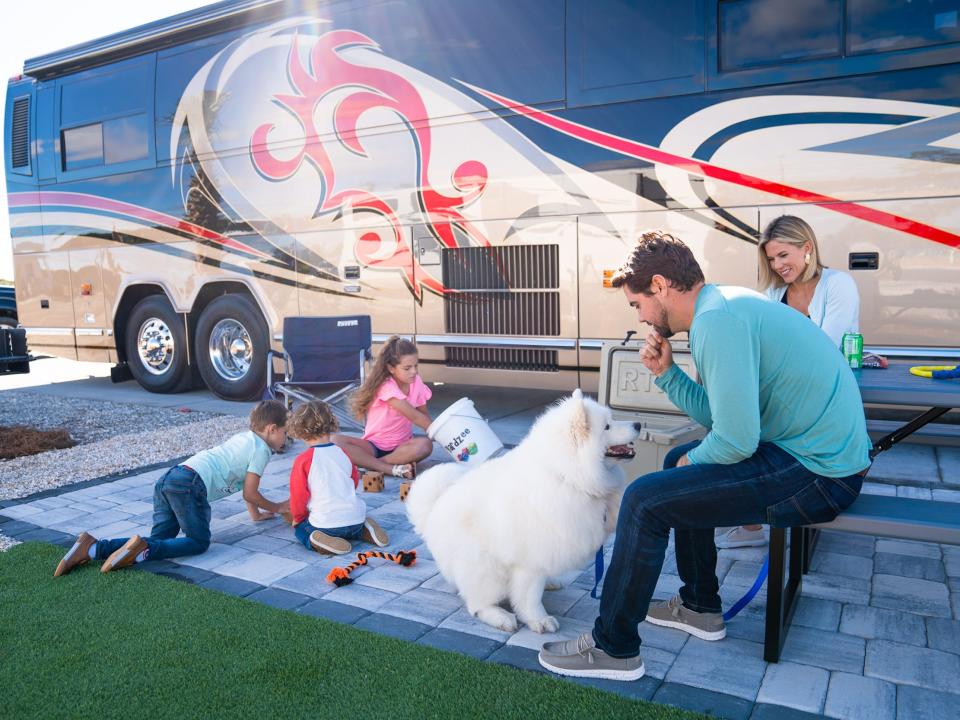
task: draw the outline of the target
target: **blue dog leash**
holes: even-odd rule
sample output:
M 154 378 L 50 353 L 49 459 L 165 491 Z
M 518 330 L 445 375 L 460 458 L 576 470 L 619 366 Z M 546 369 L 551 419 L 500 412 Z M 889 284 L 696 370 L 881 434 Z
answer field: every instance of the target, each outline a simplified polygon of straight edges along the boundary
M 728 611 L 723 614 L 723 619 L 725 622 L 730 620 L 734 617 L 753 600 L 763 585 L 768 575 L 769 554 L 765 559 L 758 575 L 752 586 Z M 603 548 L 601 547 L 597 552 L 595 559 L 595 583 L 593 588 L 590 593 L 591 598 L 598 599 L 597 590 L 604 573 L 604 563 Z

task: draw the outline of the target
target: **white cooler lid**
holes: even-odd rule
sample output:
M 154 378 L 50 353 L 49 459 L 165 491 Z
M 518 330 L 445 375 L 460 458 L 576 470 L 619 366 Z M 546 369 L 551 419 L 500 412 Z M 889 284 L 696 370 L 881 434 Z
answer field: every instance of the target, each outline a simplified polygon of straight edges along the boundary
M 615 343 L 604 344 L 602 351 L 600 384 L 598 396 L 599 402 L 615 410 L 628 411 L 652 411 L 675 414 L 683 414 L 654 383 L 655 379 L 642 362 L 638 353 L 643 344 L 637 342 L 631 342 L 626 345 Z M 673 350 L 673 358 L 676 365 L 694 380 L 699 379 L 690 351 Z

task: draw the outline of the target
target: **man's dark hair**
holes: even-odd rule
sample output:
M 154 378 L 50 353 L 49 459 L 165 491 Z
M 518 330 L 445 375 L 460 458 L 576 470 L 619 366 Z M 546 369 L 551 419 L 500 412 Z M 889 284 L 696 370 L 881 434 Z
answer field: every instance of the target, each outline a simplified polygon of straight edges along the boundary
M 682 241 L 670 234 L 656 230 L 643 233 L 625 264 L 618 269 L 611 280 L 613 287 L 618 288 L 624 285 L 633 293 L 649 294 L 653 275 L 661 275 L 669 281 L 671 287 L 680 291 L 688 291 L 696 284 L 704 282 L 704 275 L 692 252 Z

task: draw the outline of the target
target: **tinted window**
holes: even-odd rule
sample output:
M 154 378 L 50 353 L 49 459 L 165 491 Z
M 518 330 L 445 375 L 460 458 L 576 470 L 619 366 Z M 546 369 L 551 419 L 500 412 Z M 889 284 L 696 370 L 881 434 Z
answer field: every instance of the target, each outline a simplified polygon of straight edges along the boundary
M 62 171 L 72 171 L 149 160 L 152 156 L 154 63 L 141 58 L 58 80 Z
M 720 42 L 720 67 L 727 70 L 840 55 L 841 49 L 841 0 L 727 0 L 721 2 L 719 8 Z
M 74 170 L 101 165 L 103 161 L 103 152 L 102 129 L 100 122 L 95 124 L 64 130 L 62 134 L 64 165 L 64 170 Z
M 148 157 L 149 128 L 146 114 L 140 114 L 127 117 L 112 119 L 103 123 L 103 133 L 104 163 L 109 164 L 118 163 L 144 159 Z
M 126 69 L 102 73 L 92 77 L 75 79 L 63 84 L 61 95 L 61 122 L 65 127 L 104 119 L 109 117 L 143 112 L 148 108 L 149 94 L 152 90 L 152 77 L 147 64 L 140 64 Z
M 847 0 L 847 51 L 851 53 L 883 51 L 927 46 L 949 42 L 960 41 L 960 19 L 958 15 L 960 4 L 954 0 L 926 0 L 906 3 L 901 0 Z
M 602 11 L 590 3 L 581 4 L 580 28 L 583 35 L 581 50 L 582 58 L 581 88 L 586 89 L 647 82 L 689 76 L 699 71 L 702 60 L 702 47 L 696 21 L 695 0 L 673 0 L 667 3 L 651 2 L 638 3 L 634 0 L 620 0 L 602 6 Z

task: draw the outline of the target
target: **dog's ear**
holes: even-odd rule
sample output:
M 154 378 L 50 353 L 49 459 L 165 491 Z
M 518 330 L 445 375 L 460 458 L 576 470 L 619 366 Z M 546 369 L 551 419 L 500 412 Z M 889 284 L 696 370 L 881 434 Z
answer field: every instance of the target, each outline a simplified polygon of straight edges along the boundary
M 586 442 L 590 436 L 590 418 L 580 390 L 578 389 L 573 392 L 573 397 L 571 401 L 574 405 L 574 409 L 570 426 L 572 439 L 575 445 L 579 446 Z

